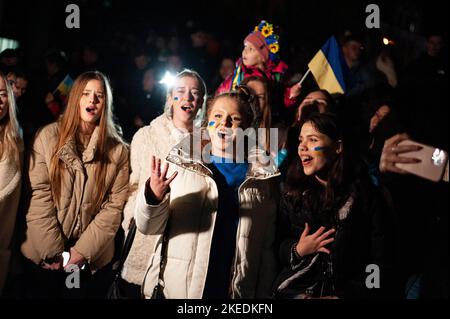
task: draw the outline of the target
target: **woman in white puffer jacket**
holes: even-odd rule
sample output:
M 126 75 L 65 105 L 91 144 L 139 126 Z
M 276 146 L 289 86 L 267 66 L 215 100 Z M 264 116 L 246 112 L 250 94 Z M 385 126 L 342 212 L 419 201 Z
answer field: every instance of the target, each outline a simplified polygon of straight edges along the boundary
M 174 85 L 168 91 L 165 110 L 163 114 L 154 120 L 149 125 L 142 128 L 134 135 L 131 145 L 130 163 L 131 167 L 130 182 L 131 193 L 124 210 L 124 219 L 122 225 L 126 233 L 128 232 L 135 208 L 137 190 L 144 185 L 150 173 L 150 166 L 147 161 L 153 156 L 165 158 L 173 147 L 192 131 L 195 121 L 204 111 L 204 104 L 206 92 L 206 87 L 203 80 L 197 72 L 190 70 L 184 70 L 177 75 Z M 124 294 L 129 298 L 140 298 L 140 290 L 151 253 L 150 247 L 154 245 L 156 236 L 146 235 L 136 232 L 131 248 L 122 270 L 121 275 Z M 188 105 L 189 109 L 184 110 Z
M 274 250 L 275 224 L 278 199 L 277 180 L 278 173 L 273 160 L 265 156 L 265 152 L 255 148 L 244 154 L 234 154 L 233 146 L 239 147 L 243 141 L 239 136 L 239 129 L 248 129 L 254 121 L 254 105 L 256 98 L 243 86 L 237 91 L 219 95 L 210 103 L 207 111 L 209 144 L 204 145 L 203 139 L 197 139 L 195 134 L 187 137 L 169 153 L 166 159 L 167 163 L 161 167 L 161 159 L 152 158 L 150 179 L 140 189 L 136 199 L 135 216 L 138 230 L 145 234 L 152 234 L 158 237 L 153 249 L 143 287 L 144 295 L 150 298 L 158 281 L 166 298 L 222 299 L 229 298 L 265 298 L 269 296 L 276 269 Z M 164 265 L 160 276 L 161 243 L 166 232 L 167 248 L 163 253 Z

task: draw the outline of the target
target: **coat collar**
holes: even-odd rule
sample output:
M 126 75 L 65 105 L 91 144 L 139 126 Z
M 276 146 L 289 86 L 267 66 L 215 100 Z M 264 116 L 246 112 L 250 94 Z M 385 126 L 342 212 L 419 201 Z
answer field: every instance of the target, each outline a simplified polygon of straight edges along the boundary
M 99 129 L 97 125 L 92 134 L 88 144 L 82 155 L 82 159 L 78 156 L 75 136 L 70 137 L 62 147 L 58 150 L 57 155 L 67 166 L 82 170 L 83 163 L 91 162 L 94 158 L 97 147 L 98 140 L 99 134 Z
M 205 151 L 209 141 L 202 139 L 201 142 L 201 149 L 191 149 L 190 145 L 194 144 L 194 140 L 197 144 L 199 140 L 195 140 L 194 134 L 190 134 L 174 147 L 171 150 L 166 158 L 167 161 L 191 171 L 193 171 L 202 175 L 212 176 L 212 172 L 206 165 L 202 159 L 202 153 Z M 247 178 L 265 179 L 281 175 L 275 164 L 273 157 L 265 157 L 264 150 L 257 148 L 251 149 L 248 156 L 249 168 L 247 172 Z

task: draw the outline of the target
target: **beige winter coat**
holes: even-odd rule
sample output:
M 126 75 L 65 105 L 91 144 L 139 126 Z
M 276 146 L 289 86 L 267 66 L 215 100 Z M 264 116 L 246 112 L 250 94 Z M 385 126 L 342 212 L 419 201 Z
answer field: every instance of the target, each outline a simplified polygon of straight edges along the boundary
M 9 159 L 0 160 L 0 296 L 1 296 L 3 288 L 8 271 L 8 267 L 11 255 L 10 246 L 12 237 L 14 230 L 21 189 L 21 164 L 14 162 Z
M 107 165 L 106 182 L 109 190 L 104 195 L 104 200 L 99 210 L 93 210 L 93 196 L 96 188 L 95 171 L 96 164 L 93 160 L 95 154 L 98 137 L 98 128 L 95 129 L 82 156 L 78 156 L 76 143 L 74 139 L 70 139 L 57 153 L 65 166 L 62 175 L 61 197 L 53 198 L 49 178 L 49 172 L 51 157 L 56 146 L 59 132 L 56 122 L 43 128 L 36 136 L 29 160 L 29 181 L 31 188 L 31 198 L 26 214 L 27 227 L 25 240 L 21 247 L 23 255 L 37 264 L 45 259 L 67 250 L 66 244 L 70 240 L 75 242 L 74 249 L 87 259 L 93 271 L 110 263 L 114 253 L 114 237 L 120 225 L 123 209 L 127 196 L 128 188 L 129 168 L 128 159 L 129 153 L 125 144 L 110 140 L 111 146 L 108 156 L 110 161 Z
M 130 190 L 131 194 L 126 204 L 124 211 L 124 219 L 122 226 L 126 233 L 134 213 L 137 191 L 146 181 L 149 178 L 151 169 L 150 164 L 152 155 L 165 159 L 171 149 L 185 136 L 182 132 L 175 128 L 171 119 L 164 114 L 153 120 L 149 125 L 142 128 L 134 135 L 131 145 L 130 152 L 130 163 L 131 167 L 130 178 Z M 135 238 L 122 270 L 122 278 L 131 283 L 138 285 L 142 284 L 144 276 L 152 251 L 149 247 L 153 247 L 155 242 L 156 236 L 146 235 L 136 232 Z
M 161 240 L 167 221 L 170 220 L 167 260 L 163 276 L 165 284 L 164 291 L 166 298 L 202 298 L 208 267 L 210 250 L 218 203 L 218 190 L 211 171 L 198 159 L 192 158 L 181 150 L 186 138 L 171 151 L 166 159 L 170 164 L 168 177 L 177 169 L 178 174 L 171 185 L 170 191 L 159 206 L 146 205 L 143 186 L 140 190 L 136 202 L 135 216 L 138 229 L 141 233 L 157 235 L 158 239 L 155 245 L 151 247 L 152 253 L 144 282 L 144 294 L 149 298 L 158 279 L 160 260 Z M 236 250 L 233 264 L 230 291 L 230 298 L 265 298 L 269 296 L 271 287 L 276 271 L 274 249 L 275 226 L 278 195 L 276 178 L 279 174 L 274 165 L 263 166 L 256 163 L 250 165 L 245 181 L 239 186 L 239 223 L 237 231 Z

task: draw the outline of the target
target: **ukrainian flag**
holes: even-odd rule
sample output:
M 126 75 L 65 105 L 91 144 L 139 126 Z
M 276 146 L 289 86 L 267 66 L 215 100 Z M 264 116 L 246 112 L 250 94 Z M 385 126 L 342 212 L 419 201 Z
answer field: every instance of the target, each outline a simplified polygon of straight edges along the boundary
M 320 88 L 326 90 L 330 93 L 339 93 L 344 94 L 346 89 L 345 78 L 348 73 L 348 68 L 343 57 L 339 46 L 334 36 L 331 36 L 309 63 L 308 66 L 316 81 Z
M 58 86 L 55 91 L 56 92 L 54 93 L 59 92 L 60 96 L 66 97 L 69 93 L 72 86 L 74 82 L 70 75 L 68 74 L 62 81 Z

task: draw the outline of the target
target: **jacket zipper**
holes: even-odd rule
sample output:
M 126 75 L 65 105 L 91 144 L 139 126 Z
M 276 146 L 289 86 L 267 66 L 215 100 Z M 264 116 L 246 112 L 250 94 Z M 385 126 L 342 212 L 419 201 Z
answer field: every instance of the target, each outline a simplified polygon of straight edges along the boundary
M 81 196 L 78 207 L 78 213 L 75 219 L 75 221 L 71 228 L 71 231 L 68 237 L 68 239 L 72 236 L 78 222 L 78 218 L 79 219 L 79 223 L 80 231 L 82 228 L 82 224 L 81 211 L 82 207 L 81 207 L 84 197 L 85 190 L 85 186 L 87 182 L 87 175 L 86 170 L 83 165 L 83 170 L 81 170 L 83 178 L 83 184 Z
M 238 199 L 239 203 L 238 208 L 238 216 L 239 214 L 238 226 L 236 236 L 236 241 L 235 254 L 233 258 L 231 273 L 230 271 L 231 277 L 229 291 L 229 296 L 234 297 L 233 294 L 233 284 L 235 280 L 237 267 L 237 256 L 239 252 L 239 232 L 241 224 L 240 220 L 241 194 L 241 190 L 242 188 L 248 181 L 253 180 L 266 180 L 279 175 L 279 173 L 277 174 L 272 175 L 265 177 L 253 177 L 255 176 L 247 177 L 241 184 L 238 189 Z
M 240 216 L 241 198 L 241 190 L 242 186 L 248 182 L 250 180 L 254 179 L 254 177 L 247 177 L 241 184 L 238 188 L 238 224 L 236 235 L 235 252 L 232 263 L 231 268 L 232 266 L 230 273 L 231 274 L 229 290 L 229 295 L 232 299 L 233 297 L 233 285 L 235 280 L 237 267 L 237 256 L 239 252 L 239 233 L 241 224 L 240 220 L 241 220 Z

